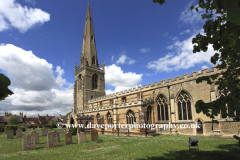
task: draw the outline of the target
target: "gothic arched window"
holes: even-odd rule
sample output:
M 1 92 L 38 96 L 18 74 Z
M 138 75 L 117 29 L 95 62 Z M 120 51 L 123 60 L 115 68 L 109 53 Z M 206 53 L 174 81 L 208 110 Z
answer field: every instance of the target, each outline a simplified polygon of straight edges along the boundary
M 152 108 L 153 107 L 149 106 L 147 108 L 147 115 L 146 113 L 147 119 L 147 124 L 152 124 Z
M 107 122 L 108 124 L 112 124 L 112 117 L 110 112 L 108 112 L 107 115 Z
M 180 94 L 179 94 L 177 102 L 178 106 L 178 112 L 179 120 L 192 120 L 191 104 L 191 100 L 189 96 L 190 95 L 188 95 L 183 91 L 182 90 Z
M 97 89 L 97 85 L 98 79 L 97 74 L 93 74 L 92 79 L 92 89 Z
M 93 55 L 92 60 L 92 65 L 95 65 L 95 57 Z
M 78 84 L 78 90 L 81 90 L 82 88 L 82 78 L 81 74 L 79 74 L 78 79 L 79 83 Z
M 169 119 L 168 109 L 168 105 L 166 100 L 164 96 L 162 95 L 161 94 L 157 100 L 157 109 L 158 117 L 158 121 L 168 121 Z
M 134 112 L 131 110 L 130 109 L 127 113 L 126 117 L 127 119 L 127 124 L 132 124 L 136 123 L 136 118 Z
M 97 124 L 101 124 L 101 120 L 99 112 L 97 115 Z

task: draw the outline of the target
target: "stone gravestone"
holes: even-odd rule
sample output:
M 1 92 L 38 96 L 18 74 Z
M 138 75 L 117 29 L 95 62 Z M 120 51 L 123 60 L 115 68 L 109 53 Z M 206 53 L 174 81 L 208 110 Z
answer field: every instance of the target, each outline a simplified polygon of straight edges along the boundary
M 28 127 L 26 125 L 25 127 L 25 131 L 27 131 Z
M 96 141 L 98 138 L 98 131 L 96 129 L 92 129 L 90 132 L 91 141 Z
M 42 128 L 42 136 L 47 136 L 48 132 L 48 128 L 44 128 L 46 127 Z
M 70 133 L 66 133 L 65 136 L 65 145 L 73 144 L 72 143 L 72 134 Z
M 22 141 L 22 147 L 23 151 L 32 150 L 36 149 L 35 148 L 35 139 L 32 135 L 31 137 L 31 134 L 27 134 L 23 136 Z
M 86 142 L 86 134 L 84 133 L 78 133 L 78 143 L 82 143 Z
M 8 130 L 7 133 L 7 139 L 13 139 L 14 137 L 14 131 L 12 130 Z
M 39 133 L 35 132 L 37 131 L 33 131 L 30 133 L 33 138 L 34 136 L 35 142 L 35 144 L 39 144 Z
M 16 138 L 22 138 L 23 134 L 23 132 L 20 128 L 16 130 Z
M 48 133 L 47 136 L 48 146 L 49 148 L 53 147 L 57 147 L 58 145 L 57 133 L 54 129 L 54 131 Z
M 60 141 L 60 134 L 61 133 L 57 132 L 57 137 L 59 143 Z

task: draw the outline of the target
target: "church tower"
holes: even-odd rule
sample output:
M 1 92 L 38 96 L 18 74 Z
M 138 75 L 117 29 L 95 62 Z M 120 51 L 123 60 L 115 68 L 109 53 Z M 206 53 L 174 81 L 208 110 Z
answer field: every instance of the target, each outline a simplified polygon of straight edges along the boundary
M 105 78 L 104 63 L 103 61 L 103 65 L 99 65 L 97 56 L 95 40 L 93 25 L 92 16 L 91 14 L 90 3 L 88 2 L 87 12 L 85 22 L 82 49 L 80 60 L 80 64 L 78 67 L 75 62 L 75 78 L 73 98 L 73 113 L 78 113 L 76 112 L 88 108 L 88 100 L 91 99 L 102 96 L 106 95 L 105 92 Z

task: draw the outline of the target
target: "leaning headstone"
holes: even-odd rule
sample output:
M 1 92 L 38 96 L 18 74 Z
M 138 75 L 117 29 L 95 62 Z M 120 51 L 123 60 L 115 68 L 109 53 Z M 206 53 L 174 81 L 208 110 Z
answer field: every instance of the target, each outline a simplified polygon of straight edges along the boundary
M 60 141 L 60 134 L 61 133 L 57 132 L 57 137 L 59 143 Z
M 7 133 L 7 139 L 13 139 L 14 137 L 14 131 L 12 130 L 8 130 Z
M 84 133 L 78 133 L 78 143 L 82 143 L 86 142 L 86 134 Z
M 47 136 L 48 146 L 49 148 L 53 147 L 57 147 L 58 145 L 57 133 L 54 129 L 54 131 L 48 133 Z
M 44 128 L 46 127 L 42 128 L 42 136 L 47 136 L 48 132 L 48 128 Z
M 70 133 L 66 133 L 65 136 L 65 145 L 73 144 L 72 143 L 72 134 Z
M 30 133 L 33 138 L 34 136 L 35 142 L 35 144 L 39 144 L 39 133 L 35 132 L 37 131 L 33 131 Z
M 20 128 L 16 130 L 16 138 L 22 138 L 23 134 L 23 132 Z
M 23 151 L 32 150 L 36 149 L 35 148 L 35 139 L 32 135 L 31 137 L 31 134 L 27 134 L 23 136 L 22 141 L 22 147 Z
M 92 129 L 90 132 L 91 141 L 96 141 L 98 138 L 98 131 L 96 129 Z

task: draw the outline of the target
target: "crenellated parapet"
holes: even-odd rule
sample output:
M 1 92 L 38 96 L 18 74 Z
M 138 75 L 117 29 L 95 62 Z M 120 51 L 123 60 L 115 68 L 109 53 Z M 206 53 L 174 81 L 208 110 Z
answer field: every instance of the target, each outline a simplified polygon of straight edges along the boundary
M 197 79 L 199 77 L 206 76 L 222 72 L 215 67 L 217 66 L 213 66 L 212 68 L 213 69 L 209 71 L 209 69 L 207 68 L 201 70 L 201 74 L 197 71 L 191 72 L 191 75 L 189 75 L 189 73 L 184 74 L 183 77 L 179 76 L 176 76 L 175 79 L 171 78 L 167 79 L 169 80 L 167 82 L 166 79 L 160 81 L 160 84 L 158 81 L 153 83 L 154 84 L 150 83 L 147 85 L 140 86 L 126 90 L 119 92 L 118 92 L 104 96 L 89 100 L 88 103 L 90 104 L 106 100 L 114 99 L 115 98 L 122 97 L 133 94 L 139 93 L 140 91 L 142 92 L 158 88 L 174 85 L 180 83 Z

